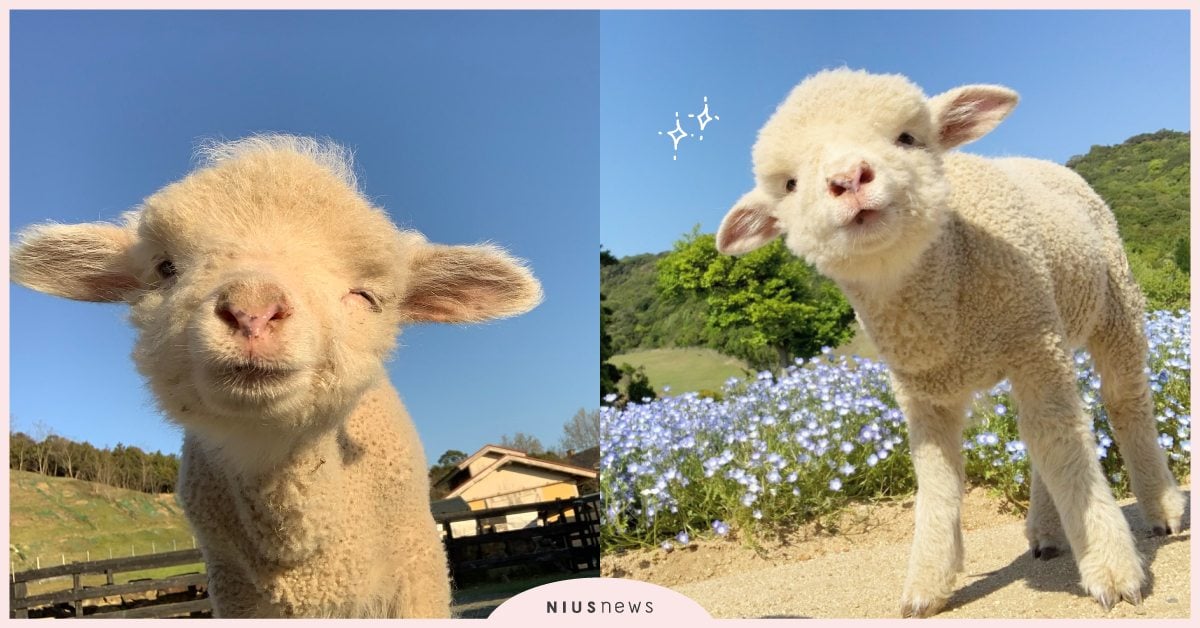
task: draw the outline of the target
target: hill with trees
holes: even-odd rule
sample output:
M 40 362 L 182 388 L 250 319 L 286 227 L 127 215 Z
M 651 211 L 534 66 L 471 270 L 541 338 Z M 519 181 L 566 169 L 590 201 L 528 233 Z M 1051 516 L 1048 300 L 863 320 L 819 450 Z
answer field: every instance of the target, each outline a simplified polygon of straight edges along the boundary
M 1093 146 L 1087 154 L 1070 158 L 1066 165 L 1080 174 L 1107 202 L 1116 216 L 1132 269 L 1146 295 L 1150 309 L 1184 309 L 1189 307 L 1190 291 L 1190 133 L 1161 130 L 1154 133 L 1137 135 L 1116 146 Z
M 53 434 L 36 439 L 22 432 L 12 432 L 10 436 L 10 469 L 32 472 L 42 475 L 87 481 L 150 494 L 171 493 L 175 491 L 180 460 L 177 455 L 158 452 L 146 452 L 137 447 L 118 444 L 111 448 L 98 448 L 86 442 L 81 443 Z
M 849 340 L 853 314 L 835 287 L 786 251 L 780 241 L 738 259 L 717 255 L 710 235 L 694 231 L 681 237 L 672 251 L 634 255 L 616 260 L 602 252 L 603 335 L 606 355 L 673 347 L 706 347 L 743 359 L 758 368 L 780 363 L 790 357 L 813 355 L 821 346 Z M 1085 178 L 1109 204 L 1117 218 L 1134 273 L 1147 296 L 1150 309 L 1187 309 L 1190 295 L 1190 133 L 1165 130 L 1135 136 L 1116 146 L 1093 146 L 1086 154 L 1073 157 L 1065 164 Z

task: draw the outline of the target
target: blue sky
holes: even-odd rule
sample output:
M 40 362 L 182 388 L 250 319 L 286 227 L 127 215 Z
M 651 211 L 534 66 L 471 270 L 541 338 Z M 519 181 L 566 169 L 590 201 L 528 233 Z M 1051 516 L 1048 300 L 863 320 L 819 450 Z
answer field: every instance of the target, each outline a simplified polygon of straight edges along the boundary
M 273 131 L 330 137 L 355 149 L 362 187 L 402 225 L 422 230 L 433 242 L 464 243 L 492 240 L 529 261 L 545 289 L 546 302 L 525 316 L 477 326 L 419 326 L 406 329 L 389 372 L 416 423 L 430 459 L 451 448 L 468 452 L 520 430 L 538 437 L 548 446 L 557 444 L 563 424 L 580 408 L 597 406 L 598 338 L 598 19 L 595 13 L 361 12 L 13 12 L 11 18 L 11 229 L 46 220 L 73 222 L 113 219 L 154 191 L 188 172 L 196 139 Z M 57 300 L 13 285 L 11 293 L 11 416 L 16 429 L 33 432 L 39 422 L 61 435 L 107 447 L 121 442 L 153 450 L 178 451 L 182 435 L 162 421 L 129 358 L 134 336 L 123 320 L 127 307 Z
M 999 83 L 1017 90 L 1023 99 L 1013 114 L 990 135 L 964 149 L 986 155 L 1026 155 L 1061 162 L 1096 145 L 1116 144 L 1135 134 L 1163 129 L 1189 130 L 1189 20 L 1187 12 L 937 11 L 794 12 L 605 12 L 601 17 L 601 244 L 618 256 L 667 250 L 698 222 L 703 232 L 714 232 L 731 204 L 753 185 L 750 153 L 757 131 L 793 86 L 817 70 L 843 66 L 908 75 L 930 95 L 967 83 Z M 700 142 L 695 135 L 682 139 L 674 162 L 671 140 L 657 132 L 675 129 L 675 112 L 689 135 L 700 130 L 688 113 L 700 113 L 705 96 L 716 119 L 708 124 Z

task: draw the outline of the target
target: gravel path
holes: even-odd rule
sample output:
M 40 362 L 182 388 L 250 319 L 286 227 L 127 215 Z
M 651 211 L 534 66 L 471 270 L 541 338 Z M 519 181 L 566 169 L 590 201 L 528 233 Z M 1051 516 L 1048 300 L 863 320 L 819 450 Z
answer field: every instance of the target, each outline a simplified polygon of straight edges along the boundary
M 1136 535 L 1139 549 L 1148 562 L 1151 580 L 1144 603 L 1136 607 L 1123 603 L 1106 613 L 1084 593 L 1078 582 L 1078 573 L 1069 553 L 1050 561 L 1034 560 L 1028 551 L 1021 523 L 1007 523 L 964 533 L 966 562 L 954 596 L 939 617 L 978 618 L 1185 618 L 1190 616 L 1190 527 L 1182 534 L 1166 538 L 1151 537 L 1135 504 L 1125 500 L 1122 508 Z M 908 542 L 849 551 L 755 571 L 733 574 L 671 587 L 698 602 L 715 618 L 775 617 L 858 618 L 898 618 L 899 601 L 909 549 Z

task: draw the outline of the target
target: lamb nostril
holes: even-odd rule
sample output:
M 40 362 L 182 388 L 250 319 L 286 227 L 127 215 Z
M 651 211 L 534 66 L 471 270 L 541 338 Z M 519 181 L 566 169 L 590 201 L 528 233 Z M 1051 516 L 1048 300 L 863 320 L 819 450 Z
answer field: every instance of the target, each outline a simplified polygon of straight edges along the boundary
M 829 191 L 832 196 L 837 197 L 841 196 L 846 190 L 846 188 L 839 184 L 835 182 L 829 182 Z
M 257 338 L 267 331 L 270 323 L 276 321 L 281 321 L 292 314 L 291 308 L 283 303 L 273 303 L 265 307 L 253 308 L 249 311 L 227 302 L 221 301 L 216 308 L 216 314 L 234 333 L 239 333 L 247 338 Z
M 858 179 L 858 183 L 860 186 L 869 183 L 874 180 L 875 176 L 873 171 L 867 163 L 863 162 L 860 167 L 860 174 Z
M 218 318 L 228 325 L 231 329 L 236 330 L 240 327 L 237 317 L 227 303 L 221 302 L 216 306 L 215 313 Z

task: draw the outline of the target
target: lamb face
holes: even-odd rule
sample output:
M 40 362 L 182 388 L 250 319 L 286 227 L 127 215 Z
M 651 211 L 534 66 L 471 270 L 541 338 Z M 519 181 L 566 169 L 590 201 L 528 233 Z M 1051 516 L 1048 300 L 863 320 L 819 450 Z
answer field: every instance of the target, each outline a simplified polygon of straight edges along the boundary
M 1016 95 L 1007 89 L 982 86 L 958 89 L 930 100 L 905 77 L 836 70 L 816 74 L 798 85 L 761 129 L 753 153 L 756 187 L 735 204 L 721 225 L 717 240 L 721 252 L 744 253 L 783 233 L 789 249 L 835 280 L 853 282 L 886 282 L 908 269 L 936 238 L 945 219 L 945 206 L 950 191 L 942 172 L 942 152 L 980 136 L 997 123 L 1016 103 Z M 994 112 L 996 116 L 985 129 L 982 118 Z
M 133 356 L 167 418 L 217 443 L 247 439 L 284 444 L 342 420 L 362 392 L 384 375 L 384 365 L 402 323 L 426 321 L 467 322 L 523 312 L 539 302 L 541 289 L 527 270 L 494 246 L 435 246 L 416 233 L 399 230 L 357 191 L 349 168 L 331 148 L 287 136 L 249 139 L 220 147 L 221 154 L 207 165 L 147 198 L 141 208 L 126 215 L 124 226 L 105 224 L 37 226 L 25 233 L 13 256 L 13 279 L 37 290 L 87 301 L 128 301 L 138 337 Z
M 162 408 L 172 420 L 205 433 L 242 433 L 244 423 L 296 433 L 336 420 L 367 386 L 383 375 L 383 361 L 392 348 L 402 314 L 395 302 L 406 290 L 405 261 L 425 244 L 418 235 L 402 233 L 344 182 L 308 159 L 291 153 L 259 153 L 223 163 L 194 174 L 148 198 L 137 219 L 137 238 L 130 260 L 148 290 L 139 291 L 131 302 L 131 320 L 140 333 L 133 355 L 140 372 L 147 378 Z

